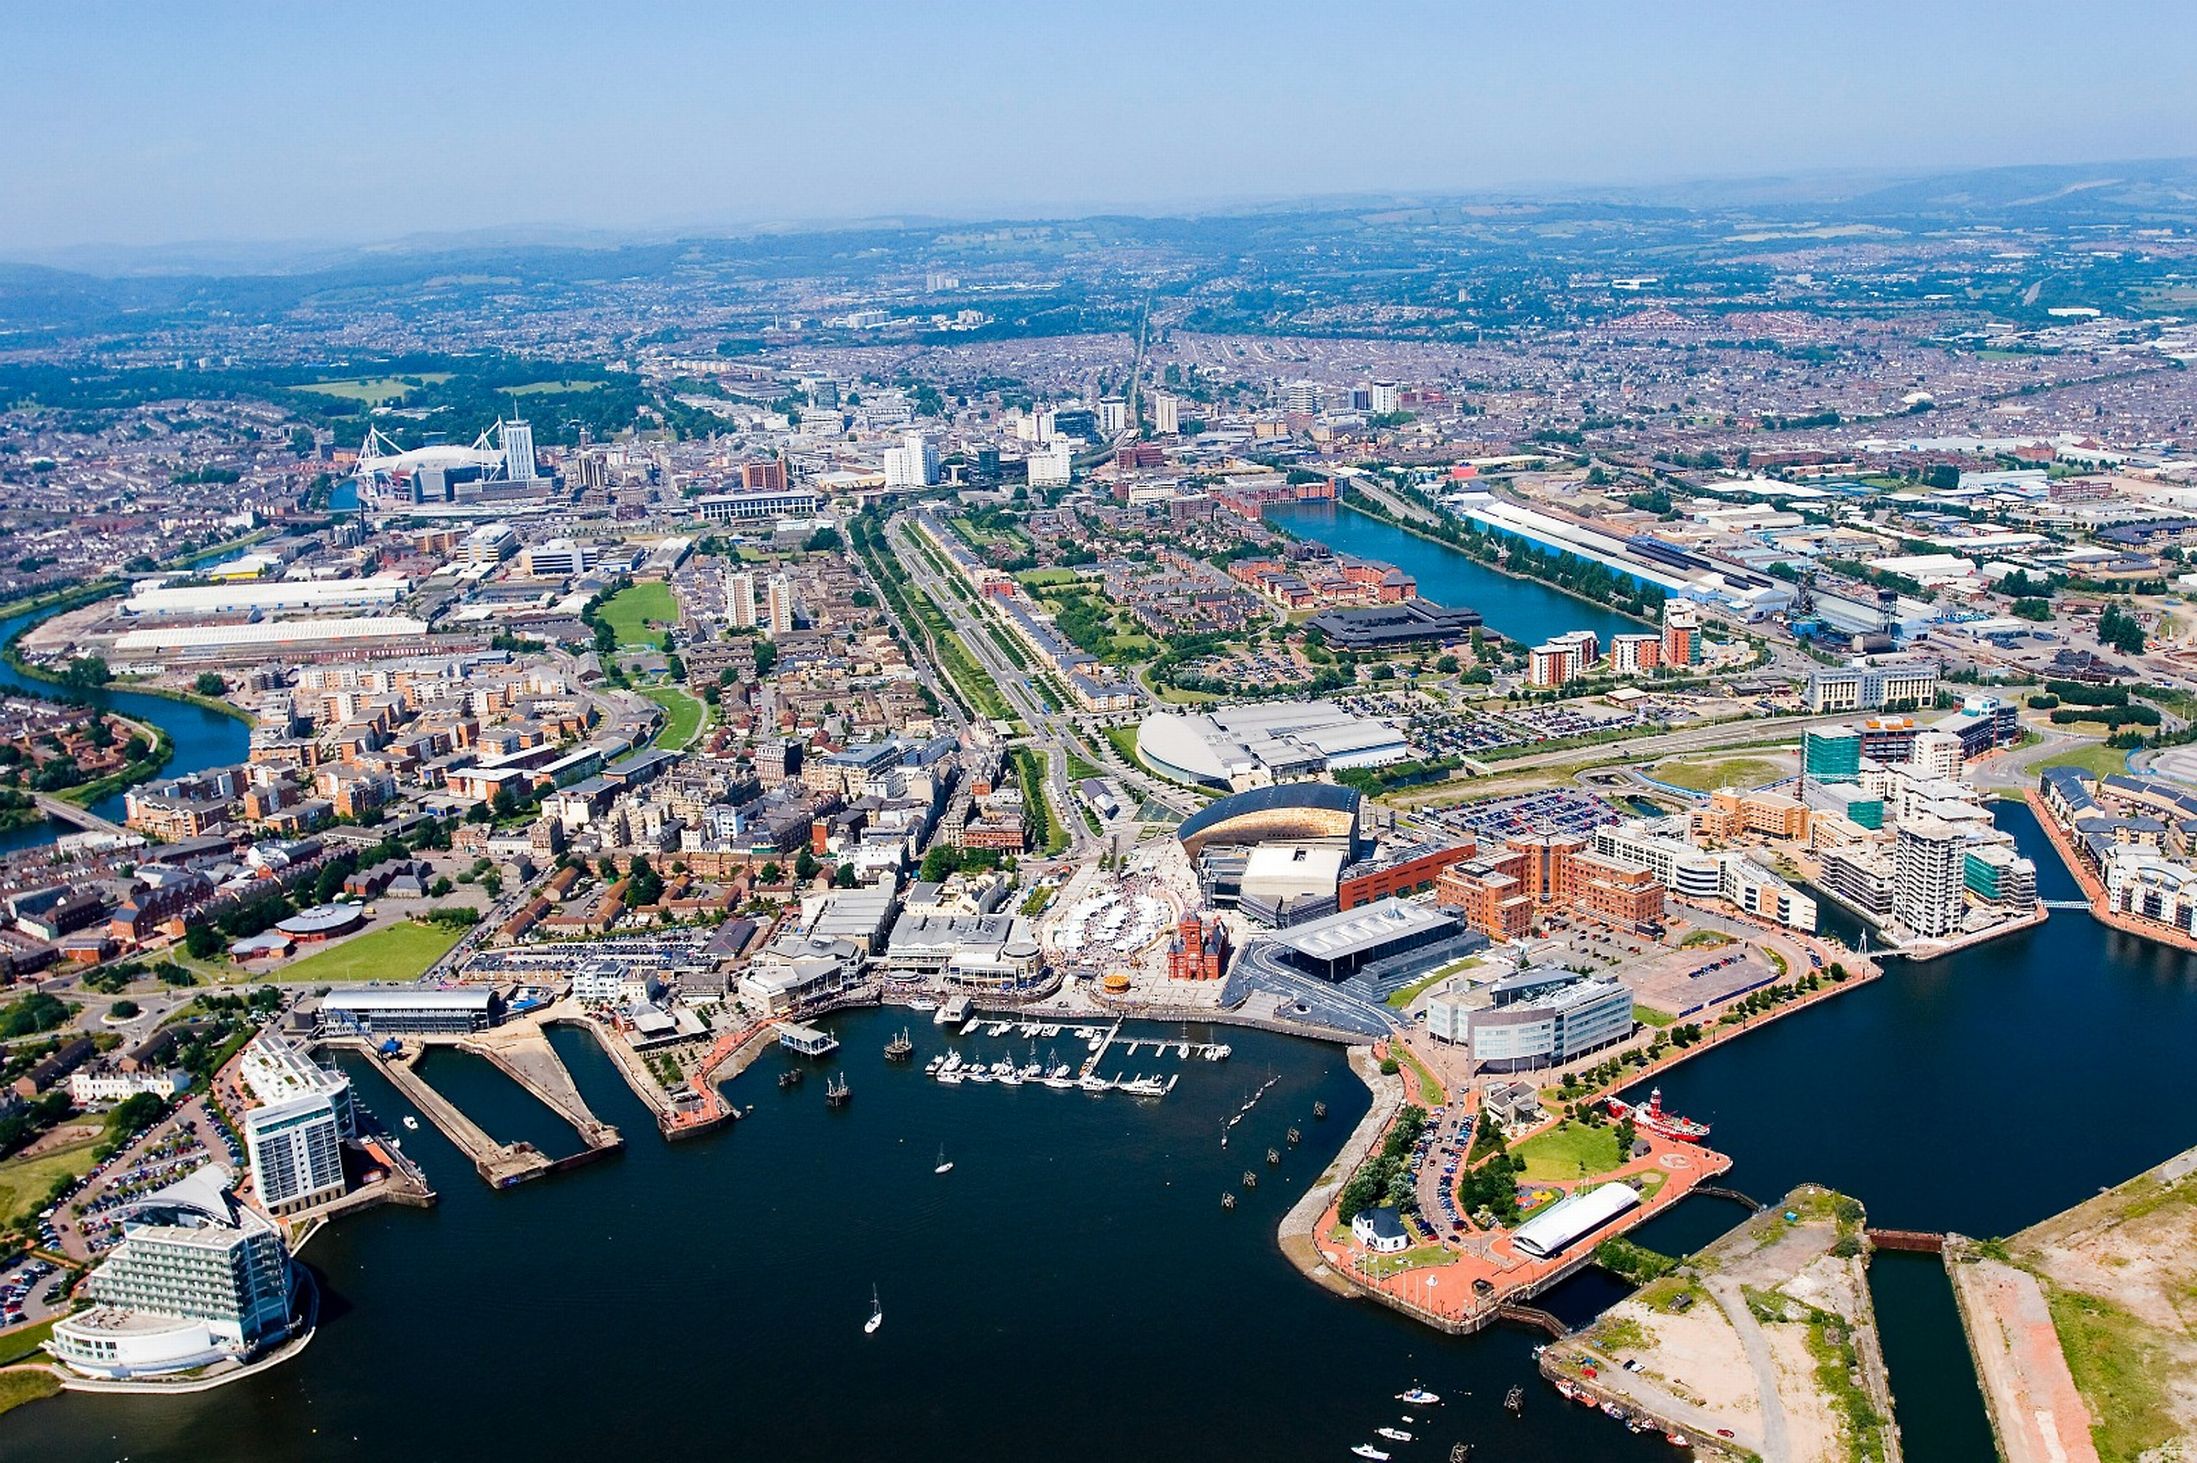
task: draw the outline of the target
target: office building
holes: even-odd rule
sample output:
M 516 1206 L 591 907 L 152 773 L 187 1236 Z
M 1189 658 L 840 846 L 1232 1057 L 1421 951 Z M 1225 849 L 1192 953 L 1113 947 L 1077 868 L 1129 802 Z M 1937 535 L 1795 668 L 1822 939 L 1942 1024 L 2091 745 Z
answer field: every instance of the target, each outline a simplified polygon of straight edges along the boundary
M 1960 736 L 1952 732 L 1933 730 L 1918 733 L 1912 746 L 1909 763 L 1914 775 L 1935 779 L 1953 779 L 1959 776 L 1964 760 L 1963 742 Z
M 466 1034 L 486 1029 L 501 1021 L 505 1008 L 501 995 L 492 988 L 481 986 L 444 990 L 413 986 L 339 988 L 320 998 L 318 1013 L 322 1030 L 331 1035 L 370 1039 L 419 1034 Z
M 1301 379 L 1284 383 L 1279 392 L 1279 404 L 1285 412 L 1316 415 L 1321 411 L 1323 395 L 1321 385 L 1316 381 Z
M 1934 705 L 1938 687 L 1939 667 L 1934 663 L 1912 663 L 1879 666 L 1867 665 L 1811 670 L 1803 694 L 1809 712 L 1816 714 L 1863 710 L 1917 708 Z
M 467 564 L 473 566 L 490 566 L 500 563 L 517 551 L 519 545 L 518 536 L 508 524 L 492 523 L 475 528 L 464 541 L 463 550 Z
M 1474 1071 L 1510 1072 L 1558 1066 L 1630 1035 L 1633 1027 L 1633 1001 L 1628 987 L 1604 975 L 1584 976 L 1557 966 L 1539 966 L 1520 971 L 1488 988 L 1489 1004 L 1466 1013 L 1465 1032 Z
M 600 551 L 595 545 L 578 543 L 568 538 L 556 538 L 524 549 L 521 562 L 523 572 L 530 577 L 563 579 L 577 577 L 591 572 L 600 564 Z
M 1893 916 L 1896 922 L 1920 936 L 1939 937 L 1957 930 L 1964 915 L 1965 866 L 1962 834 L 1950 824 L 1931 816 L 1902 823 L 1898 828 L 1894 852 Z
M 804 488 L 781 489 L 704 495 L 695 500 L 696 512 L 707 522 L 760 523 L 790 517 L 815 517 L 824 507 L 824 499 L 812 490 Z
M 242 1361 L 291 1333 L 292 1274 L 288 1253 L 271 1221 L 233 1199 L 228 1169 L 211 1163 L 126 1208 L 121 1216 L 122 1237 L 86 1282 L 92 1306 L 55 1323 L 50 1353 L 71 1370 L 109 1380 L 178 1373 L 226 1361 Z
M 727 616 L 730 626 L 735 629 L 751 629 L 757 627 L 758 615 L 755 575 L 748 571 L 738 571 L 726 576 Z
M 501 421 L 499 425 L 500 439 L 507 475 L 512 481 L 531 481 L 538 477 L 533 435 L 530 423 L 523 421 Z

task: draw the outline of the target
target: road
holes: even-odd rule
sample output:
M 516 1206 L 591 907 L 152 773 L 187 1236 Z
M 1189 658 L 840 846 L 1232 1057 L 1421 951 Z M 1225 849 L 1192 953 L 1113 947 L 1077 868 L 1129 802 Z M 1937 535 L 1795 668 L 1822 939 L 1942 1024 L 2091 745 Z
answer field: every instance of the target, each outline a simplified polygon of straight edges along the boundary
M 1851 725 L 1864 713 L 1848 712 L 1818 715 L 1808 714 L 1753 718 L 1648 735 L 1626 740 L 1531 754 L 1488 762 L 1468 761 L 1467 765 L 1485 776 L 1498 777 L 1515 771 L 1617 759 L 1637 763 L 1678 753 L 1711 750 L 1723 747 L 1788 740 L 1809 729 Z
M 1728 1278 L 1711 1276 L 1703 1283 L 1725 1314 L 1739 1337 L 1755 1379 L 1756 1389 L 1762 1411 L 1763 1436 L 1758 1450 L 1765 1459 L 1780 1460 L 1791 1458 L 1788 1423 L 1779 1391 L 1776 1365 L 1767 1340 L 1753 1314 L 1739 1285 Z

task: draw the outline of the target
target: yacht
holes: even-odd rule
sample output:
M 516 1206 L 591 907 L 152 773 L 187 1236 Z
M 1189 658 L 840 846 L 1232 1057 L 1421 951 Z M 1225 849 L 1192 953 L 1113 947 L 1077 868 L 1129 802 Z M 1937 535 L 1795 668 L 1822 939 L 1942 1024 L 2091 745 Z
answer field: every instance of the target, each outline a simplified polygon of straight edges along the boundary
M 876 1288 L 873 1284 L 873 1312 L 864 1325 L 864 1334 L 874 1334 L 882 1324 L 882 1311 Z
M 1384 1426 L 1376 1429 L 1377 1435 L 1389 1440 L 1401 1442 L 1410 1442 L 1413 1436 L 1410 1432 L 1389 1426 Z
M 405 1115 L 402 1119 L 403 1126 L 409 1131 L 417 1131 L 420 1125 L 416 1117 L 409 1115 Z
M 938 1160 L 934 1168 L 934 1174 L 943 1175 L 951 1171 L 955 1164 L 947 1158 L 943 1144 L 939 1151 Z
M 1433 1405 L 1439 1403 L 1440 1399 L 1438 1395 L 1415 1385 L 1404 1392 L 1397 1394 L 1397 1400 L 1418 1405 Z
M 1392 1455 L 1369 1444 L 1361 1444 L 1353 1447 L 1351 1451 L 1354 1455 L 1373 1460 L 1388 1460 Z

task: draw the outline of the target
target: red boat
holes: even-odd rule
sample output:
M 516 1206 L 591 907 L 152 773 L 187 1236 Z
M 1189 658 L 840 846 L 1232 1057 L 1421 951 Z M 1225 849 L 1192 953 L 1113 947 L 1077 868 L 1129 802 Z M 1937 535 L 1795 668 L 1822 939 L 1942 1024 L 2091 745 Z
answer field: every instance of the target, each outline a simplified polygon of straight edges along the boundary
M 1705 1142 L 1710 1132 L 1709 1124 L 1667 1113 L 1663 1109 L 1660 1088 L 1654 1088 L 1646 1105 L 1636 1107 L 1613 1096 L 1605 1098 L 1605 1107 L 1614 1118 L 1623 1119 L 1629 1116 L 1638 1128 L 1678 1141 L 1697 1144 Z

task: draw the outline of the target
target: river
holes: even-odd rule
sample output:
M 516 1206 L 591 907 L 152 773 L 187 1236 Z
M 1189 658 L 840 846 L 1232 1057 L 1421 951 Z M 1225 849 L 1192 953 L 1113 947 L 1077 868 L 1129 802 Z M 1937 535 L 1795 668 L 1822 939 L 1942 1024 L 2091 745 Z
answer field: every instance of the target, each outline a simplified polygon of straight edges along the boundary
M 167 731 L 175 748 L 163 775 L 180 775 L 209 767 L 239 764 L 247 760 L 250 730 L 243 720 L 189 702 L 113 687 L 85 693 L 83 699 L 133 720 L 155 723 Z M 50 822 L 0 833 L 0 852 L 52 841 L 64 830 Z M 62 690 L 54 684 L 24 676 L 4 661 L 0 661 L 0 689 L 22 690 L 51 695 Z M 47 610 L 0 619 L 0 645 L 4 645 L 23 629 L 54 612 Z M 91 811 L 119 823 L 124 816 L 124 793 L 117 792 L 92 804 Z
M 1395 564 L 1416 578 L 1421 596 L 1439 605 L 1477 609 L 1489 627 L 1512 639 L 1532 645 L 1569 630 L 1592 629 L 1605 646 L 1613 634 L 1640 632 L 1650 627 L 1536 581 L 1501 573 L 1447 545 L 1406 531 L 1370 515 L 1328 502 L 1277 504 L 1266 509 L 1268 522 L 1298 537 L 1315 540 L 1339 552 Z

